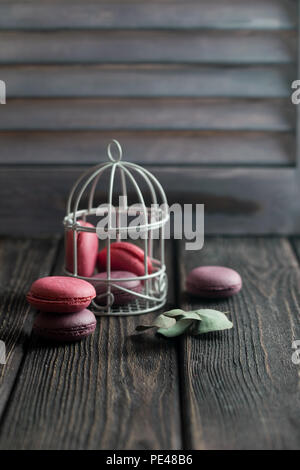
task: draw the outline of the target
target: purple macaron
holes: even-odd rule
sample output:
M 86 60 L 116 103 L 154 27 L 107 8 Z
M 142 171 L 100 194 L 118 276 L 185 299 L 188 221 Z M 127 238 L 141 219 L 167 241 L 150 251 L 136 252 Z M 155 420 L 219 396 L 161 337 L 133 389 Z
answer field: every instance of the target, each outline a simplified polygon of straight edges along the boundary
M 42 312 L 37 315 L 33 328 L 36 334 L 46 339 L 61 342 L 69 342 L 78 341 L 88 336 L 93 333 L 96 327 L 96 319 L 94 314 L 88 309 L 85 309 L 79 312 L 63 314 L 61 313 L 56 313 Z
M 124 305 L 129 303 L 136 298 L 134 293 L 141 293 L 142 289 L 142 285 L 141 281 L 137 280 L 126 280 L 129 278 L 133 278 L 137 277 L 137 275 L 127 271 L 111 271 L 111 279 L 125 279 L 121 281 L 112 281 L 116 285 L 128 289 L 133 292 L 131 293 L 124 291 L 113 285 L 111 287 L 111 292 L 114 296 L 114 305 Z M 107 301 L 107 297 L 104 295 L 100 297 L 101 295 L 106 293 L 107 289 L 107 283 L 99 283 L 94 283 L 97 295 L 96 300 L 99 305 L 106 305 Z M 95 279 L 107 279 L 107 274 L 105 271 L 94 276 Z
M 242 280 L 239 274 L 234 270 L 230 268 L 219 266 L 201 266 L 192 270 L 187 277 L 186 282 L 186 288 L 187 292 L 193 295 L 205 298 L 225 298 L 238 293 L 242 286 Z

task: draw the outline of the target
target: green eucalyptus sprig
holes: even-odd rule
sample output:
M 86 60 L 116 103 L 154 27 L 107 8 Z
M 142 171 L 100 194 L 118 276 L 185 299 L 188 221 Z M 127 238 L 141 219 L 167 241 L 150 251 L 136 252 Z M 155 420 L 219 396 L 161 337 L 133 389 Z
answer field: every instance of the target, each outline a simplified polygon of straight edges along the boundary
M 233 324 L 228 319 L 225 314 L 219 311 L 210 309 L 201 309 L 187 312 L 180 309 L 175 309 L 163 313 L 155 319 L 152 325 L 143 325 L 137 326 L 136 330 L 140 332 L 153 328 L 157 328 L 157 333 L 158 333 L 166 337 L 175 337 L 187 332 L 193 335 L 198 335 L 204 333 L 229 329 L 233 327 Z

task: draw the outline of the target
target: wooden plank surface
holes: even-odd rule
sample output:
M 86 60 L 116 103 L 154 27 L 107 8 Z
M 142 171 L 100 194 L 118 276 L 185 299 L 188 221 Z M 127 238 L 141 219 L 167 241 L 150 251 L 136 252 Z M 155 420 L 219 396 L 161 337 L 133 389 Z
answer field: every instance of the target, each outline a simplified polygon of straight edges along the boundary
M 300 233 L 298 181 L 296 171 L 292 168 L 215 168 L 207 169 L 167 166 L 163 167 L 149 166 L 148 168 L 159 180 L 166 191 L 170 204 L 177 202 L 193 204 L 188 209 L 195 208 L 195 204 L 205 204 L 205 233 L 210 234 L 245 234 Z M 76 180 L 85 168 L 68 166 L 52 167 L 29 166 L 24 168 L 2 167 L 0 175 L 0 200 L 7 203 L 0 205 L 0 218 L 6 222 L 0 228 L 3 234 L 17 233 L 36 234 L 55 233 L 60 230 L 69 191 Z M 95 204 L 106 203 L 108 187 L 105 177 L 99 186 Z M 119 195 L 119 189 L 116 183 L 115 194 Z M 138 202 L 135 197 L 132 202 Z
M 1 427 L 0 444 L 1 449 L 181 449 L 180 412 L 177 363 L 175 343 L 149 335 L 141 337 L 132 335 L 136 325 L 141 323 L 141 317 L 113 318 L 100 317 L 95 334 L 83 342 L 59 346 L 53 345 L 47 346 L 34 337 L 30 338 L 26 357 L 23 363 Z M 172 305 L 174 300 L 172 254 L 169 244 L 168 257 L 168 271 L 171 277 L 169 299 Z M 61 273 L 62 253 L 55 271 Z M 150 320 L 155 314 L 146 317 Z
M 128 99 L 124 98 L 114 99 L 87 99 L 80 99 L 18 99 L 10 100 L 9 106 L 0 106 L 0 130 L 117 130 L 121 129 L 142 130 L 245 130 L 286 131 L 294 128 L 296 108 L 291 102 L 285 99 L 248 100 L 242 99 L 231 100 L 223 99 L 179 99 Z
M 46 164 L 79 164 L 94 165 L 106 158 L 106 148 L 109 142 L 115 138 L 121 142 L 126 160 L 146 165 L 152 164 L 203 165 L 255 165 L 259 166 L 282 165 L 294 165 L 296 153 L 295 146 L 295 135 L 291 132 L 278 132 L 192 131 L 114 131 L 8 131 L 0 132 L 1 149 L 0 154 L 0 164 L 16 164 L 36 163 L 41 165 Z
M 182 447 L 189 449 L 300 449 L 299 425 L 300 421 L 299 366 L 292 363 L 292 342 L 300 336 L 299 317 L 300 300 L 298 290 L 300 279 L 299 263 L 288 240 L 281 238 L 236 238 L 208 237 L 201 252 L 185 252 L 181 243 L 178 279 L 183 292 L 186 273 L 199 264 L 219 264 L 233 267 L 241 273 L 244 283 L 239 295 L 227 300 L 207 302 L 184 295 L 180 296 L 182 308 L 216 308 L 228 312 L 234 324 L 234 330 L 206 335 L 199 338 L 186 337 L 179 340 L 181 376 L 181 400 L 183 443 L 181 439 L 177 379 L 176 342 L 148 335 L 133 337 L 132 332 L 141 319 L 100 319 L 95 335 L 83 343 L 63 346 L 45 344 L 29 334 L 32 322 L 32 312 L 28 309 L 24 327 L 24 298 L 20 299 L 20 291 L 26 291 L 33 276 L 46 275 L 56 252 L 57 240 L 6 240 L 0 244 L 1 267 L 0 280 L 6 300 L 4 321 L 1 325 L 1 335 L 5 335 L 6 341 L 16 334 L 18 339 L 11 348 L 10 358 L 15 357 L 6 370 L 5 380 L 1 384 L 1 397 L 10 395 L 2 420 L 0 439 L 0 449 L 177 449 Z M 13 369 L 19 349 L 25 335 L 26 339 L 25 357 L 18 371 Z M 168 272 L 174 274 L 173 255 L 168 249 Z M 7 388 L 10 374 L 15 374 L 13 391 Z M 62 251 L 53 274 L 61 273 Z M 169 306 L 173 305 L 174 289 L 170 289 Z M 299 250 L 299 239 L 293 239 L 293 245 Z M 20 313 L 18 326 L 13 312 Z M 178 288 L 171 277 L 169 285 Z M 46 262 L 41 268 L 41 258 Z M 21 266 L 26 275 L 23 279 Z M 12 279 L 7 286 L 7 277 Z M 35 272 L 34 266 L 41 270 Z
M 228 266 L 237 269 L 242 276 L 244 284 L 240 294 L 228 300 L 207 302 L 183 296 L 182 305 L 186 309 L 213 308 L 228 312 L 235 328 L 226 332 L 208 334 L 200 339 L 189 337 L 182 341 L 181 352 L 181 366 L 183 370 L 183 421 L 186 448 L 203 449 L 300 449 L 300 419 L 299 366 L 292 363 L 292 342 L 300 337 L 299 315 L 300 307 L 299 285 L 300 281 L 299 265 L 287 240 L 281 239 L 228 239 L 207 239 L 203 250 L 199 252 L 182 252 L 180 281 L 183 289 L 186 273 L 192 268 L 198 265 L 214 264 Z
M 276 63 L 285 64 L 295 62 L 297 50 L 297 31 L 265 31 L 204 31 L 200 32 L 172 31 L 76 31 L 23 32 L 7 31 L 0 33 L 0 64 L 50 64 L 97 63 L 101 62 L 110 63 L 178 63 L 241 64 L 269 64 Z
M 78 1 L 29 1 L 22 1 L 6 2 L 0 1 L 0 28 L 5 29 L 69 29 L 141 28 L 178 28 L 182 29 L 191 28 L 199 29 L 203 28 L 228 29 L 246 28 L 255 29 L 291 29 L 296 27 L 296 2 L 292 0 L 252 0 L 251 4 L 243 0 L 221 0 L 194 2 L 184 2 L 174 1 L 170 2 L 160 1 L 151 2 L 141 1 L 119 1 L 109 2 L 87 1 L 83 4 Z
M 25 296 L 31 284 L 36 278 L 48 275 L 51 271 L 54 262 L 58 244 L 58 238 L 36 240 L 11 238 L 9 239 L 0 239 L 0 284 L 1 296 L 0 319 L 0 340 L 5 342 L 6 350 L 6 365 L 0 365 L 0 421 L 7 402 L 19 372 L 21 363 L 26 351 L 33 320 L 33 314 L 25 299 Z
M 162 97 L 166 96 L 207 97 L 235 97 L 256 98 L 281 97 L 288 98 L 291 94 L 291 84 L 297 75 L 295 67 L 282 65 L 266 66 L 232 66 L 170 65 L 150 65 L 66 65 L 53 66 L 42 65 L 30 66 L 1 66 L 1 78 L 7 85 L 7 98 L 26 97 L 107 97 L 111 96 L 134 97 Z

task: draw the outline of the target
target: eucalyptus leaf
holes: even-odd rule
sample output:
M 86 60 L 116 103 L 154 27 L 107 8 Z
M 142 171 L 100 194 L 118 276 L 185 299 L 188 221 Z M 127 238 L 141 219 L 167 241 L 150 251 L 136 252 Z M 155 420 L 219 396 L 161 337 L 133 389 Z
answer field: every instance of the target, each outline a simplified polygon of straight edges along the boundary
M 163 328 L 167 329 L 171 327 L 175 324 L 176 324 L 176 319 L 167 317 L 162 314 L 161 313 L 154 321 L 152 325 L 140 325 L 136 327 L 137 332 L 138 331 L 145 331 L 152 328 Z
M 174 309 L 163 313 L 164 316 L 171 317 L 175 317 L 184 315 L 187 313 L 183 310 L 179 309 Z
M 167 329 L 171 327 L 176 324 L 176 320 L 175 318 L 171 318 L 162 314 L 155 319 L 155 320 L 153 325 L 158 328 L 165 328 Z
M 183 315 L 180 317 L 182 318 L 194 320 L 198 322 L 199 321 L 201 321 L 201 317 L 198 311 L 186 311 L 188 312 L 183 312 Z
M 195 330 L 195 334 L 199 334 L 230 329 L 234 326 L 223 313 L 216 310 L 207 309 L 203 309 L 197 311 L 201 319 L 196 326 Z
M 167 329 L 163 328 L 158 329 L 157 333 L 161 334 L 166 337 L 175 337 L 180 335 L 186 332 L 190 327 L 193 324 L 194 320 L 190 319 L 183 318 L 179 320 L 178 320 L 174 325 Z
M 228 319 L 225 314 L 216 310 L 208 309 L 200 309 L 193 311 L 188 311 L 186 312 L 180 309 L 173 309 L 158 316 L 154 321 L 152 325 L 141 325 L 136 327 L 136 330 L 142 332 L 152 328 L 157 328 L 157 333 L 158 333 L 166 337 L 175 337 L 187 332 L 197 335 L 214 331 L 219 331 L 232 328 L 233 324 Z

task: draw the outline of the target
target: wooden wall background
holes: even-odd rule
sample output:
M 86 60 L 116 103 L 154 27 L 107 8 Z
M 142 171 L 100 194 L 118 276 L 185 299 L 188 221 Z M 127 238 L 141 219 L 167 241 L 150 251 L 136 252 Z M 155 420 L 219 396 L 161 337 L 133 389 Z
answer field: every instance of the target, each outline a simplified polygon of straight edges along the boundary
M 206 203 L 206 233 L 284 233 L 299 232 L 300 227 L 297 158 L 297 108 L 290 103 L 291 82 L 298 78 L 298 0 L 202 0 L 191 2 L 172 0 L 108 1 L 40 0 L 0 1 L 0 78 L 7 84 L 7 104 L 0 107 L 0 233 L 48 233 L 60 230 L 67 195 L 74 180 L 86 166 L 95 164 L 105 158 L 106 145 L 113 138 L 119 139 L 127 159 L 145 165 L 156 174 L 163 184 L 171 201 Z

